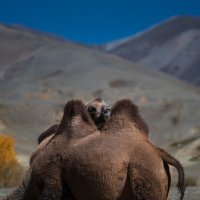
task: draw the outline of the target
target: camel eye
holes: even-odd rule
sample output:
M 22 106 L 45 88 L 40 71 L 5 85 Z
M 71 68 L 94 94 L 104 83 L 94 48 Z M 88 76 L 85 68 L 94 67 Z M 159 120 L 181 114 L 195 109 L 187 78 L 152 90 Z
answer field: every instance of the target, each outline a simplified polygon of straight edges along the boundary
M 96 108 L 92 106 L 89 106 L 88 108 L 88 112 L 92 113 L 96 112 Z

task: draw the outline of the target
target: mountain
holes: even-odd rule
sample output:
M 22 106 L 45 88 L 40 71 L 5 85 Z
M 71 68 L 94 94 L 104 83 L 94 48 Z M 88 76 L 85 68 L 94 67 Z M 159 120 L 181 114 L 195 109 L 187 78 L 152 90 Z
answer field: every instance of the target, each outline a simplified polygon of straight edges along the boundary
M 73 98 L 82 98 L 86 101 L 100 96 L 107 102 L 111 104 L 118 99 L 124 97 L 131 98 L 139 107 L 143 117 L 148 123 L 150 130 L 150 136 L 154 143 L 168 150 L 176 156 L 184 165 L 188 175 L 195 179 L 195 182 L 198 186 L 200 179 L 199 167 L 200 161 L 200 152 L 199 148 L 200 134 L 200 127 L 199 123 L 200 115 L 200 91 L 196 88 L 190 85 L 166 75 L 151 69 L 147 69 L 132 62 L 74 43 L 50 37 L 40 33 L 10 26 L 1 25 L 0 30 L 0 131 L 2 133 L 12 135 L 16 141 L 16 149 L 18 158 L 22 164 L 27 164 L 31 153 L 35 148 L 38 135 L 51 125 L 57 123 L 61 118 L 64 104 L 69 100 Z
M 135 62 L 145 67 L 150 68 L 157 69 L 180 79 L 196 85 L 200 86 L 200 17 L 181 16 L 179 17 L 175 17 L 153 27 L 148 30 L 131 37 L 125 38 L 121 40 L 108 43 L 101 47 L 105 51 L 110 53 Z

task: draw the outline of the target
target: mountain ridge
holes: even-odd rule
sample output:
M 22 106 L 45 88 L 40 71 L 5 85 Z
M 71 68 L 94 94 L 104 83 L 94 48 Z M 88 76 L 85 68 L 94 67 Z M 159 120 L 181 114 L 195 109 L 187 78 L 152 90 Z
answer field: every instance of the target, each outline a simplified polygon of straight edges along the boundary
M 197 73 L 193 73 L 193 76 L 189 77 L 190 72 L 195 70 L 192 68 L 198 68 L 200 61 L 200 21 L 200 17 L 182 16 L 178 16 L 165 21 L 156 25 L 152 27 L 146 31 L 140 33 L 139 35 L 131 36 L 127 39 L 126 38 L 113 43 L 112 47 L 112 42 L 99 48 L 107 52 L 140 64 L 147 68 L 151 67 L 158 70 L 195 85 L 200 85 L 200 81 L 198 77 L 200 76 L 200 70 L 197 71 Z

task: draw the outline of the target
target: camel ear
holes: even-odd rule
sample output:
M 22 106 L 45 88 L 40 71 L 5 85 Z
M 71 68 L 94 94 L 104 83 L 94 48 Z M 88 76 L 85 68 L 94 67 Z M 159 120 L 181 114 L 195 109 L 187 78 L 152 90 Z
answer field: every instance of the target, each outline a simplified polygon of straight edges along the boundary
M 68 102 L 67 102 L 66 106 L 65 104 L 63 119 L 64 117 L 65 123 L 70 122 L 71 122 L 73 118 L 77 116 L 81 116 L 82 120 L 87 123 L 90 123 L 91 119 L 89 114 L 86 109 L 84 103 L 80 100 L 72 100 Z

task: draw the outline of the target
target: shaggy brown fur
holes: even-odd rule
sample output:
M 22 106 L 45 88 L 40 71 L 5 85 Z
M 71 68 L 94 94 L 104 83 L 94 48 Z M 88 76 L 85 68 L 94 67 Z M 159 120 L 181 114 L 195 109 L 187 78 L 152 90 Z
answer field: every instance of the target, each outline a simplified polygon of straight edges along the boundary
M 66 105 L 64 109 L 64 112 L 63 117 L 59 126 L 55 134 L 56 135 L 63 134 L 61 133 L 66 133 L 66 136 L 69 138 L 67 139 L 72 139 L 77 138 L 84 137 L 89 134 L 88 131 L 92 131 L 96 130 L 96 127 L 85 107 L 85 106 L 82 101 L 78 100 L 70 100 Z M 87 130 L 85 130 L 86 127 L 89 129 Z M 85 124 L 89 125 L 87 126 L 85 127 Z M 76 128 L 76 129 L 73 128 L 77 127 Z M 80 121 L 80 125 L 79 123 Z
M 39 144 L 45 139 L 50 136 L 50 135 L 55 134 L 56 131 L 59 125 L 60 124 L 56 124 L 54 125 L 53 125 L 49 128 L 43 132 L 42 132 L 38 138 L 38 144 Z
M 74 195 L 76 199 L 93 199 L 97 200 L 108 199 L 116 199 L 155 200 L 166 200 L 168 192 L 168 179 L 163 165 L 163 161 L 155 147 L 150 142 L 147 136 L 141 133 L 142 128 L 135 123 L 135 106 L 129 100 L 123 100 L 118 102 L 114 105 L 112 115 L 110 119 L 106 124 L 101 134 L 96 128 L 82 103 L 74 101 L 66 106 L 66 111 L 70 110 L 71 116 L 65 114 L 59 129 L 59 134 L 47 146 L 33 162 L 33 170 L 27 199 L 31 199 L 33 195 L 29 195 L 34 191 L 34 199 L 38 199 L 42 196 L 47 196 L 51 199 L 59 199 L 62 194 L 62 183 L 67 184 Z
M 171 182 L 171 177 L 170 170 L 168 166 L 168 164 L 173 166 L 177 169 L 178 175 L 178 182 L 177 186 L 179 191 L 181 194 L 180 199 L 183 199 L 185 190 L 185 185 L 184 170 L 182 166 L 178 160 L 177 160 L 172 156 L 168 153 L 162 149 L 155 146 L 153 147 L 156 148 L 159 155 L 163 160 L 163 162 L 167 176 L 168 176 L 168 193 L 170 188 Z M 112 111 L 112 115 L 116 114 L 115 113 L 116 107 L 119 111 L 120 110 L 122 106 L 122 111 L 123 109 L 124 111 L 126 106 L 129 107 L 125 109 L 129 109 L 133 109 L 129 112 L 131 112 L 133 122 L 138 128 L 143 133 L 147 135 L 147 136 L 149 135 L 148 130 L 149 132 L 148 127 L 145 122 L 142 118 L 139 113 L 138 107 L 133 103 L 131 101 L 128 103 L 124 106 L 124 105 L 120 103 L 116 105 L 115 106 Z M 127 106 L 130 104 L 132 104 L 132 106 Z
M 95 124 L 99 130 L 102 129 L 106 121 L 109 119 L 111 110 L 110 111 L 110 106 L 104 102 L 100 97 L 89 102 L 85 105 L 87 110 L 89 113 L 92 119 L 95 123 Z M 46 130 L 42 133 L 40 135 L 38 138 L 38 144 L 40 144 L 43 140 L 51 135 L 55 134 L 58 128 L 59 124 L 55 124 Z
M 146 123 L 143 119 L 140 114 L 137 106 L 130 100 L 126 100 L 128 102 L 124 103 L 125 100 L 122 100 L 117 102 L 116 103 L 112 109 L 111 115 L 114 116 L 115 114 L 120 112 L 123 113 L 130 115 L 129 117 L 135 125 L 141 132 L 142 133 L 148 136 L 149 135 L 149 131 L 148 127 Z M 129 110 L 129 112 L 126 111 Z

